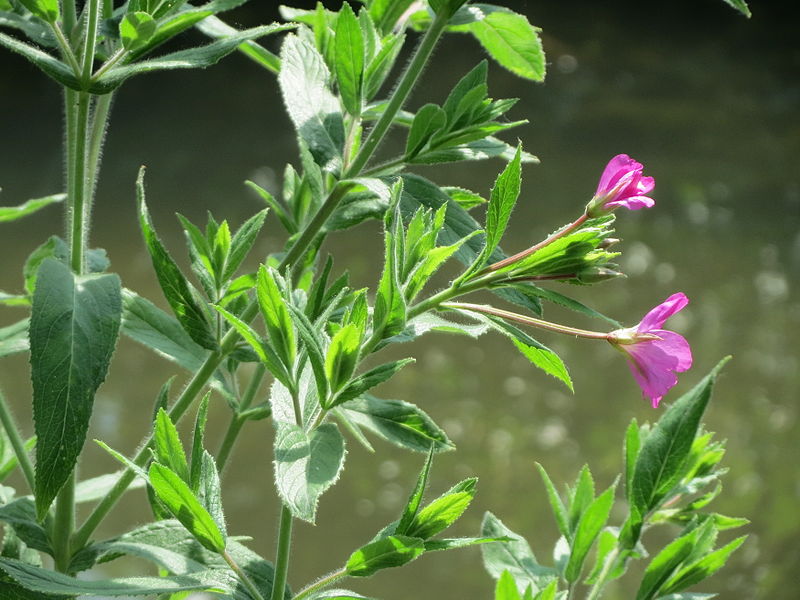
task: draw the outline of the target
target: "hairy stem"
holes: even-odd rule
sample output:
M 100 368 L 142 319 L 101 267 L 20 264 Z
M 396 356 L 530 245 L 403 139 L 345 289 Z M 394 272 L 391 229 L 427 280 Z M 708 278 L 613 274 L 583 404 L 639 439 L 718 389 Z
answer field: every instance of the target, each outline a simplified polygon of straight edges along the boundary
M 34 486 L 35 478 L 33 466 L 25 446 L 25 444 L 20 435 L 19 430 L 8 405 L 2 391 L 0 391 L 0 419 L 17 458 L 19 465 L 28 484 L 31 490 L 34 490 Z
M 56 23 L 49 23 L 49 24 L 63 56 L 73 70 L 74 74 L 79 78 L 81 77 L 81 69 L 74 53 L 60 26 Z
M 302 600 L 315 592 L 335 583 L 341 579 L 347 576 L 347 571 L 344 569 L 340 569 L 329 574 L 303 589 L 294 596 L 293 600 Z
M 264 600 L 263 596 L 256 587 L 252 581 L 243 570 L 230 555 L 227 551 L 223 551 L 221 555 L 231 568 L 236 574 L 247 589 L 251 596 L 255 600 Z
M 68 573 L 70 563 L 72 555 L 70 539 L 75 525 L 75 491 L 76 469 L 71 474 L 60 491 L 56 499 L 55 512 L 51 533 L 52 542 L 54 550 L 54 560 L 56 569 L 63 573 Z
M 290 509 L 282 504 L 280 516 L 280 522 L 276 556 L 273 589 L 269 600 L 283 600 L 285 587 L 287 580 L 291 542 L 291 538 L 293 519 Z
M 221 473 L 230 455 L 236 440 L 245 422 L 241 415 L 251 404 L 262 382 L 266 372 L 266 368 L 263 364 L 259 364 L 239 404 L 238 411 L 232 416 L 218 453 L 216 463 Z
M 418 80 L 447 24 L 448 17 L 443 14 L 438 14 L 423 38 L 406 70 L 400 80 L 385 110 L 371 130 L 358 153 L 345 174 L 345 178 L 350 178 L 361 172 L 385 136 L 392 124 L 396 115 L 402 107 Z
M 89 93 L 68 91 L 66 95 L 67 99 L 67 146 L 68 164 L 67 168 L 70 247 L 70 263 L 74 272 L 80 275 L 83 271 L 87 229 L 84 219 L 84 207 L 88 184 L 86 174 L 86 158 L 87 140 L 89 129 L 89 112 L 91 97 Z

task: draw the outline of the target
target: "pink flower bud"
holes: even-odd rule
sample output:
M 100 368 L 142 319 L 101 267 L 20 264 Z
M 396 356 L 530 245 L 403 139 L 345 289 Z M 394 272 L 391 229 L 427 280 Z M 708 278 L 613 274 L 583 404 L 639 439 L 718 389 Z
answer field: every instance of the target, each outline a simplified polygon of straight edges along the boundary
M 643 165 L 623 153 L 612 158 L 602 173 L 595 195 L 587 206 L 586 213 L 591 218 L 602 216 L 610 213 L 621 206 L 631 210 L 653 207 L 656 201 L 646 195 L 654 189 L 655 184 L 653 178 L 642 175 Z

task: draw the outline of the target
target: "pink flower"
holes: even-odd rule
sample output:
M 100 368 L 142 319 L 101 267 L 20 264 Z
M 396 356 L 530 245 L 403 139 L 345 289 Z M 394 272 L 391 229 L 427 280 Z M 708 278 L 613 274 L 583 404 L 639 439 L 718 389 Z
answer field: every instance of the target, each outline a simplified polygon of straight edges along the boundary
M 587 207 L 587 216 L 592 217 L 598 217 L 609 213 L 619 207 L 635 210 L 654 206 L 655 201 L 646 195 L 654 189 L 654 178 L 642 176 L 643 165 L 624 154 L 620 154 L 611 159 L 602 174 L 595 194 Z
M 635 327 L 617 330 L 608 334 L 608 341 L 615 347 L 626 354 L 631 372 L 642 390 L 644 396 L 650 398 L 653 407 L 657 408 L 661 399 L 677 382 L 676 373 L 688 370 L 692 364 L 692 356 L 690 346 L 684 337 L 674 332 L 660 329 L 669 317 L 683 309 L 688 303 L 688 298 L 682 293 L 676 293 L 648 312 L 639 324 Z

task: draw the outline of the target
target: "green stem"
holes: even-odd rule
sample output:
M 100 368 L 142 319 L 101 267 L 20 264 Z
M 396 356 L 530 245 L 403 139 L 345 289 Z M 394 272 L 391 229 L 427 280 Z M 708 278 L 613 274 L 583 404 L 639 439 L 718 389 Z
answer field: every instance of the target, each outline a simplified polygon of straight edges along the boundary
M 361 172 L 377 148 L 391 126 L 395 117 L 412 91 L 432 53 L 447 24 L 448 19 L 446 15 L 438 14 L 420 43 L 408 67 L 401 78 L 385 110 L 372 129 L 344 176 L 345 179 L 352 177 Z
M 595 583 L 590 590 L 585 600 L 597 600 L 601 597 L 603 589 L 608 582 L 606 580 L 614 565 L 619 555 L 619 546 L 616 546 L 606 558 L 602 569 Z
M 70 36 L 76 24 L 76 11 L 75 0 L 63 0 L 62 5 L 62 24 L 67 33 L 67 36 Z
M 49 23 L 51 29 L 63 55 L 72 68 L 76 77 L 81 78 L 81 69 L 74 53 L 60 26 L 56 23 Z
M 234 560 L 227 551 L 223 551 L 221 555 L 245 586 L 254 600 L 264 600 L 263 596 L 256 587 L 244 571 Z
M 102 64 L 92 76 L 92 80 L 97 80 L 106 72 L 128 54 L 128 50 L 124 48 L 121 48 L 118 50 Z
M 74 469 L 56 498 L 55 513 L 51 535 L 54 552 L 55 567 L 59 572 L 68 573 L 72 555 L 70 539 L 75 525 L 75 491 L 76 471 Z
M 232 416 L 218 453 L 216 461 L 218 467 L 221 473 L 229 457 L 235 442 L 246 420 L 241 417 L 241 413 L 246 410 L 250 406 L 265 375 L 266 369 L 263 364 L 259 364 L 239 404 L 238 410 Z
M 321 578 L 321 579 L 316 582 L 306 587 L 295 595 L 292 600 L 302 600 L 313 593 L 334 583 L 347 576 L 347 572 L 345 569 L 341 569 Z
M 89 108 L 91 97 L 88 92 L 75 92 L 67 91 L 67 123 L 68 185 L 69 225 L 71 249 L 70 257 L 72 270 L 79 274 L 83 272 L 85 245 L 86 225 L 84 221 L 84 206 L 86 198 L 87 183 L 86 172 L 86 159 L 87 137 L 89 129 Z
M 104 139 L 107 128 L 108 120 L 111 104 L 113 100 L 113 93 L 95 97 L 95 104 L 92 119 L 92 123 L 87 156 L 86 178 L 88 187 L 85 193 L 87 200 L 84 204 L 84 223 L 87 230 L 91 221 L 91 211 L 98 178 L 97 178 Z
M 482 274 L 494 271 L 513 263 L 521 260 L 527 257 L 558 239 L 580 227 L 588 218 L 587 214 L 585 213 L 573 222 L 569 224 L 551 235 L 544 240 L 525 250 L 512 256 L 506 258 L 486 267 L 481 273 Z
M 21 469 L 31 491 L 35 489 L 34 485 L 35 479 L 34 470 L 28 454 L 25 448 L 25 444 L 21 437 L 17 426 L 2 391 L 0 391 L 0 419 L 16 456 Z
M 270 600 L 283 600 L 285 587 L 287 580 L 291 542 L 291 538 L 293 519 L 290 509 L 283 505 L 281 507 L 279 534 L 276 554 L 275 569 L 273 581 L 273 588 L 271 593 Z
M 99 15 L 100 11 L 100 0 L 88 0 L 88 15 L 84 39 L 82 62 L 82 81 L 86 86 L 90 82 L 95 55 Z
M 592 339 L 598 339 L 609 340 L 609 334 L 607 333 L 580 329 L 558 324 L 496 308 L 489 305 L 483 305 L 452 302 L 454 303 L 442 303 L 441 306 L 447 308 L 470 311 L 498 317 L 519 323 L 562 334 Z

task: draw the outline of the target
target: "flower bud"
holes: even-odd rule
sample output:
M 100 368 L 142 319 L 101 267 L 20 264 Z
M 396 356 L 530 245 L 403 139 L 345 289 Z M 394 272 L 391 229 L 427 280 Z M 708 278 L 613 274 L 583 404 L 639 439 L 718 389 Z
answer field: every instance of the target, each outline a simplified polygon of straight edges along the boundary
M 623 273 L 604 267 L 589 267 L 579 272 L 576 277 L 579 282 L 583 284 L 593 284 L 602 282 L 621 277 L 626 277 Z

